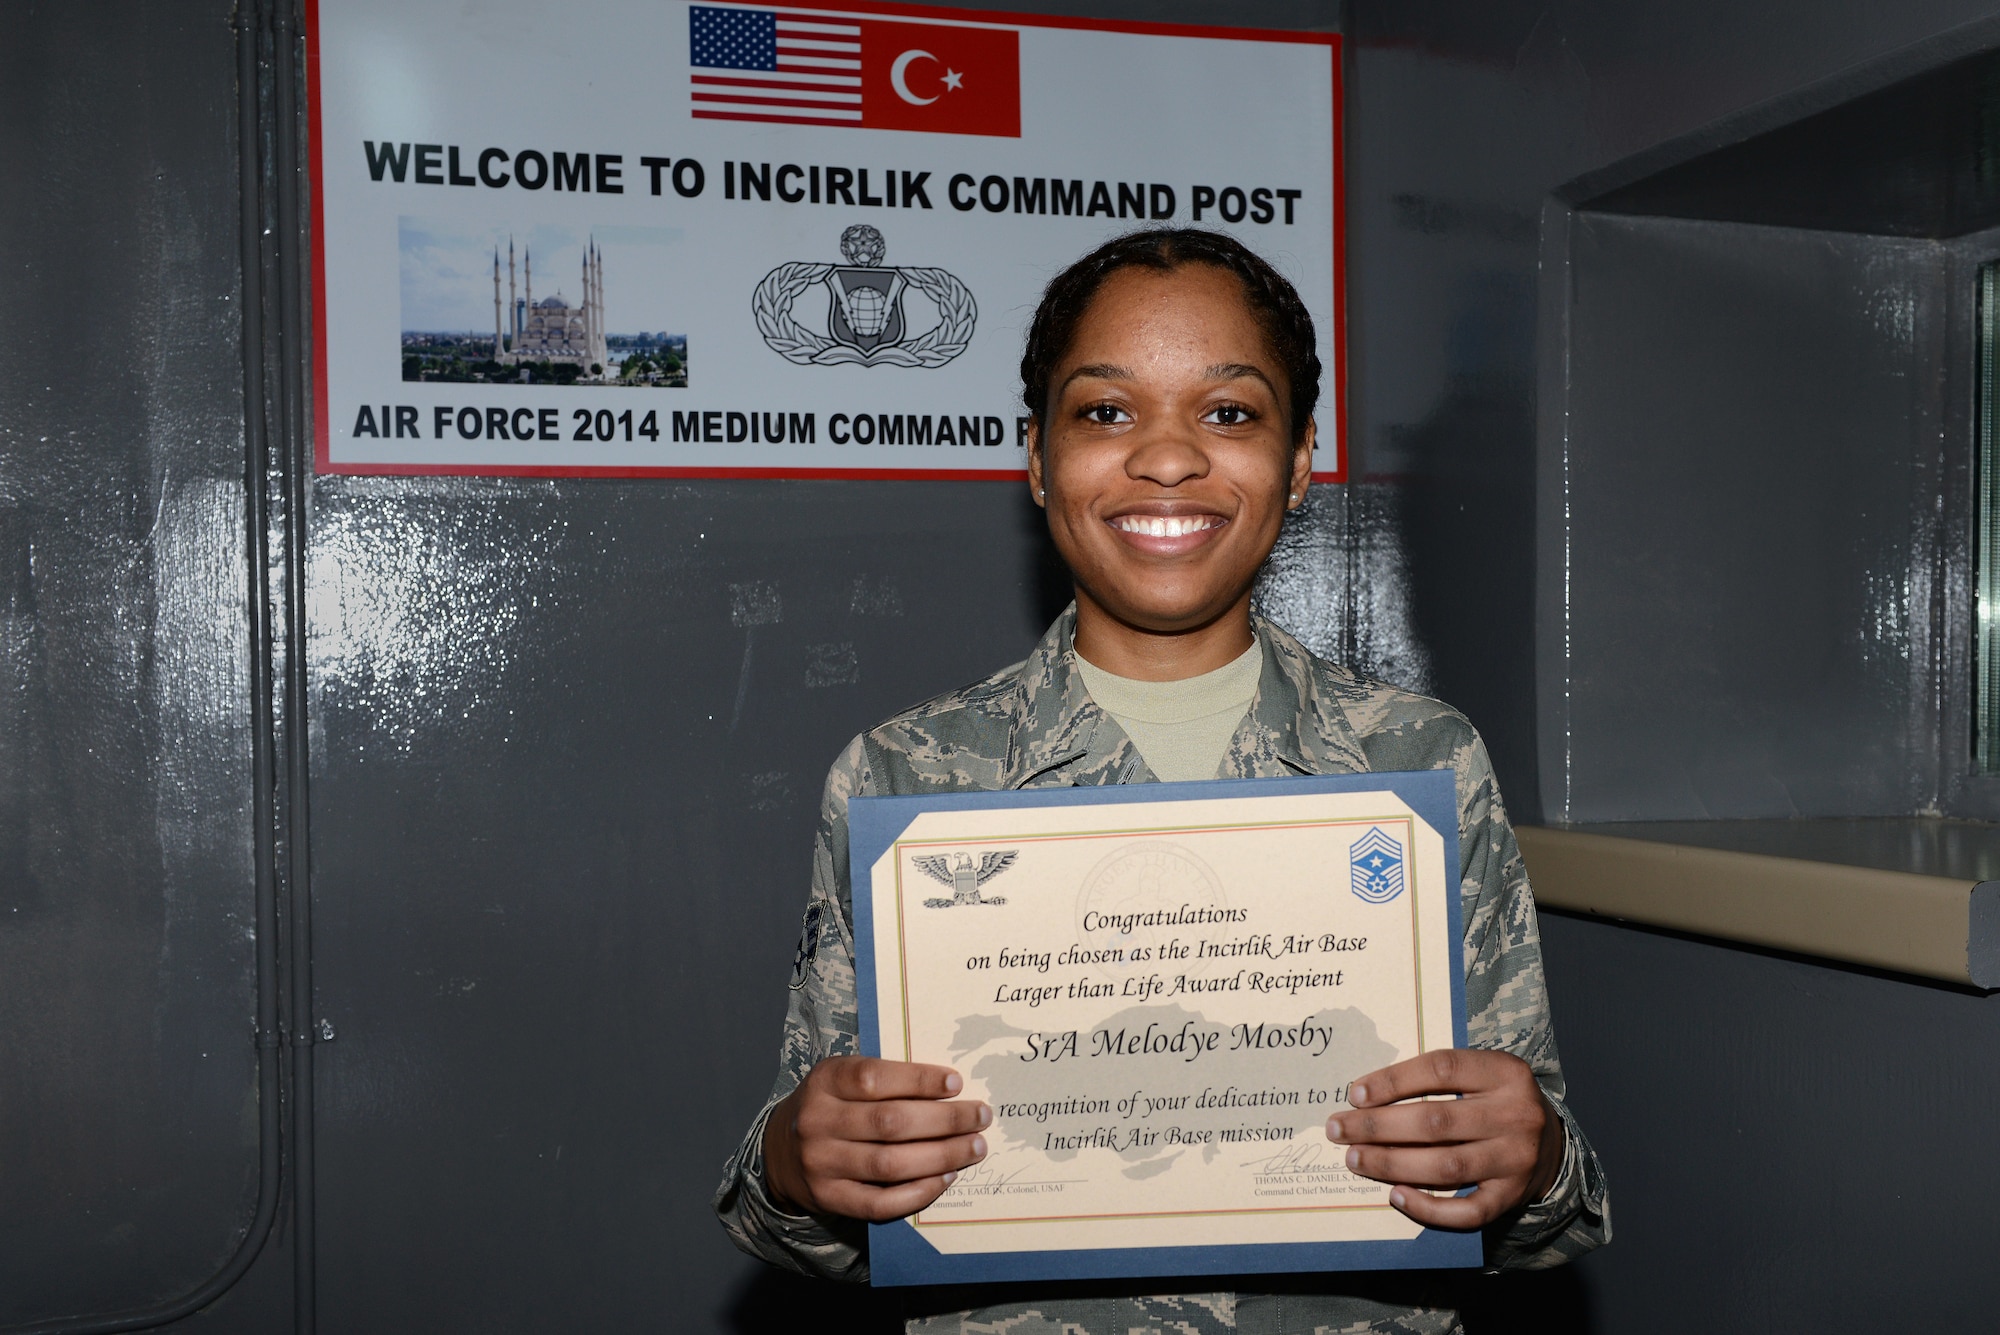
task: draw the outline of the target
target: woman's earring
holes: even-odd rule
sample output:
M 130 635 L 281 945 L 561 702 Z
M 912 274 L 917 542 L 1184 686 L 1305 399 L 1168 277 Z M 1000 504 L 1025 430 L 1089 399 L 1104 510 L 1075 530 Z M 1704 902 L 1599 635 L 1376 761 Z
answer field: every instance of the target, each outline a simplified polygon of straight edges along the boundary
M 1290 503 L 1295 505 L 1299 502 L 1299 497 L 1297 493 L 1291 493 L 1289 497 Z

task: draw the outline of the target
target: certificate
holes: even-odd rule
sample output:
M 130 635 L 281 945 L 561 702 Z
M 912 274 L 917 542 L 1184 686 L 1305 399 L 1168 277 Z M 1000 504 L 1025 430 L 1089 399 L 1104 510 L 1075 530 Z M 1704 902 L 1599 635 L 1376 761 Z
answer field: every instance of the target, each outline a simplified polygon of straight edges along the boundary
M 1349 1173 L 1323 1128 L 1358 1075 L 1465 1039 L 1454 778 L 1438 771 L 853 799 L 849 813 L 861 1037 L 868 1055 L 953 1066 L 993 1112 L 988 1155 L 917 1216 L 869 1228 L 871 1271 L 876 1284 L 1467 1266 L 1482 1262 L 1479 1235 L 1427 1231 L 1388 1205 L 1388 1186 Z

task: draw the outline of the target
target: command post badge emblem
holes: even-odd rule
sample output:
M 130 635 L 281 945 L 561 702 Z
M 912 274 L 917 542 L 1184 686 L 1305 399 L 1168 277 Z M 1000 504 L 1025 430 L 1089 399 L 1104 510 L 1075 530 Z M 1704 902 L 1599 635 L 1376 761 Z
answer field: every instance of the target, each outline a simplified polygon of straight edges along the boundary
M 1377 826 L 1350 847 L 1351 882 L 1353 893 L 1365 902 L 1376 904 L 1387 903 L 1402 893 L 1405 883 L 1403 846 Z
M 920 368 L 941 366 L 958 356 L 970 343 L 978 313 L 972 294 L 961 280 L 941 268 L 883 266 L 887 244 L 878 228 L 858 224 L 843 231 L 839 244 L 847 265 L 800 262 L 783 263 L 769 272 L 756 288 L 752 305 L 757 327 L 768 345 L 788 360 L 802 365 L 891 365 Z M 827 288 L 827 313 L 824 333 L 806 327 L 792 313 L 797 300 L 817 284 Z M 911 288 L 935 305 L 938 322 L 912 336 L 904 303 Z

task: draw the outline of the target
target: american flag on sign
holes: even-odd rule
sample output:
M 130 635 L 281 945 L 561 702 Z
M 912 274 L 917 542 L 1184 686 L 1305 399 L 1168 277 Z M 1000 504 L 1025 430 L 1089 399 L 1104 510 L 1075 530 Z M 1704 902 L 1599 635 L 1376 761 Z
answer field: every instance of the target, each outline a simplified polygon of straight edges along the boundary
M 776 10 L 695 5 L 690 7 L 692 115 L 701 118 L 1019 137 L 1018 35 L 1011 29 L 947 23 L 909 23 L 817 13 L 796 17 Z

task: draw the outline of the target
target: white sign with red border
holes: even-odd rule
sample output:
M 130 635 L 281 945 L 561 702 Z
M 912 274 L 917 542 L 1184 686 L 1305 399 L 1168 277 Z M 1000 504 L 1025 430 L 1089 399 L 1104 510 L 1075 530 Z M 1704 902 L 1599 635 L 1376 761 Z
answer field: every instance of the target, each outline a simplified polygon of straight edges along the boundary
M 1296 282 L 1317 322 L 1324 365 L 1316 477 L 1346 477 L 1339 37 L 1326 34 L 1121 23 L 873 4 L 816 7 L 620 0 L 419 5 L 403 0 L 328 0 L 308 5 L 317 465 L 328 473 L 521 475 L 1018 478 L 1024 469 L 1018 366 L 1025 325 L 1048 278 L 1105 238 L 1144 225 L 1208 226 L 1236 235 Z

